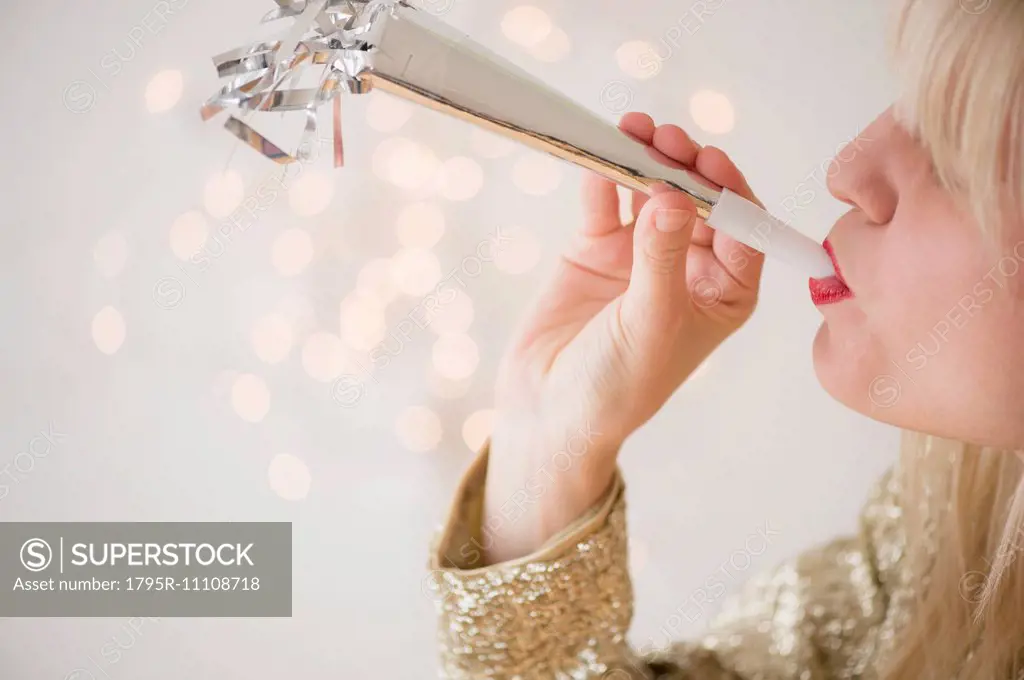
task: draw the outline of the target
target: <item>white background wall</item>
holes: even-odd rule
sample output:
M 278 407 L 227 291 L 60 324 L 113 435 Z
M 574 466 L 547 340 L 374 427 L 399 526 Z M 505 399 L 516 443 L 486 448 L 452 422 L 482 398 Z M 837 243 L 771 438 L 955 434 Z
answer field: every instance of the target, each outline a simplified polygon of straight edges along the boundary
M 0 11 L 0 44 L 5 52 L 0 277 L 2 404 L 0 520 L 281 520 L 294 522 L 294 617 L 280 620 L 161 619 L 133 631 L 127 619 L 0 619 L 0 676 L 7 678 L 369 678 L 420 679 L 434 675 L 433 607 L 421 589 L 428 541 L 472 452 L 462 437 L 466 418 L 490 405 L 495 365 L 513 327 L 579 220 L 578 170 L 519 147 L 492 158 L 468 125 L 376 95 L 345 99 L 346 168 L 334 171 L 324 160 L 244 233 L 216 236 L 218 207 L 233 207 L 230 187 L 210 190 L 210 179 L 228 167 L 251 192 L 272 168 L 213 123 L 202 124 L 196 109 L 218 86 L 209 57 L 251 39 L 269 2 L 179 0 L 162 19 L 149 3 L 110 0 L 100 3 L 6 3 Z M 843 210 L 821 187 L 829 157 L 890 103 L 893 92 L 883 53 L 884 3 L 828 0 L 602 3 L 534 0 L 555 26 L 538 48 L 525 49 L 502 33 L 502 18 L 516 3 L 456 1 L 444 18 L 613 122 L 628 104 L 730 151 L 768 207 L 819 239 Z M 809 347 L 819 320 L 801 276 L 769 263 L 759 312 L 626 448 L 637 606 L 636 644 L 697 633 L 718 601 L 682 625 L 669 623 L 698 586 L 732 560 L 727 585 L 852 526 L 864 491 L 896 453 L 896 432 L 843 409 L 824 394 L 813 377 Z M 447 326 L 417 331 L 349 409 L 332 400 L 330 377 L 362 355 L 353 347 L 333 366 L 308 343 L 311 334 L 342 334 L 340 307 L 368 261 L 393 257 L 402 247 L 396 229 L 402 209 L 424 199 L 444 212 L 445 233 L 431 249 L 438 273 L 449 274 L 497 225 L 514 231 L 512 254 L 469 278 Z M 462 201 L 443 182 L 411 190 L 388 181 L 386 152 L 394 136 L 411 140 L 424 167 L 465 156 L 482 171 L 479 191 Z M 430 374 L 436 331 L 464 330 L 469 307 L 479 362 L 469 379 L 445 382 Z M 735 126 L 723 135 L 701 130 L 691 115 L 690 98 L 704 88 L 725 94 L 735 111 Z M 373 325 L 373 309 L 345 327 L 377 334 L 394 329 L 420 297 L 400 294 L 387 305 L 385 323 Z M 48 456 L 14 460 L 36 434 L 51 427 L 64 435 Z M 657 68 L 642 69 L 623 43 L 640 40 L 662 55 Z M 767 525 L 777 534 L 761 556 L 740 555 L 747 537 Z M 217 255 L 204 270 L 174 254 L 200 245 Z M 782 206 L 801 186 L 814 200 L 789 213 Z M 273 313 L 287 333 L 253 335 Z M 407 422 L 409 407 L 427 408 L 437 418 Z M 462 352 L 441 371 L 469 371 Z M 430 226 L 414 224 L 412 239 L 425 239 Z M 200 222 L 177 221 L 194 210 Z

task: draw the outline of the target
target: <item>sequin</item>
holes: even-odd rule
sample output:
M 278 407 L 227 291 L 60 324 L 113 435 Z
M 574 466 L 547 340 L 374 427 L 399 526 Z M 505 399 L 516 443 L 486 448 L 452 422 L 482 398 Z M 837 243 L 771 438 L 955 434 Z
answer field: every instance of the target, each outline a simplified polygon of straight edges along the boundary
M 625 486 L 620 474 L 604 500 L 535 553 L 519 560 L 488 566 L 480 565 L 479 541 L 488 450 L 486 446 L 461 481 L 447 522 L 434 541 L 429 568 L 444 574 L 444 597 L 436 601 L 439 617 L 440 677 L 450 680 L 690 680 L 871 678 L 909 618 L 913 595 L 907 566 L 898 485 L 892 471 L 877 483 L 861 513 L 859 532 L 811 550 L 749 580 L 725 605 L 702 638 L 676 642 L 641 656 L 626 644 L 633 608 L 625 516 Z

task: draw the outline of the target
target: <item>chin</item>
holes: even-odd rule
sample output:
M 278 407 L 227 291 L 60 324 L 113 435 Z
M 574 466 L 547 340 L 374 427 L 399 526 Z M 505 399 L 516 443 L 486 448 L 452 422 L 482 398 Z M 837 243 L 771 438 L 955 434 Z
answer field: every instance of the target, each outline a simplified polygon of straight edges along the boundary
M 850 317 L 840 314 L 840 319 L 826 318 L 817 331 L 813 343 L 813 365 L 818 382 L 831 397 L 844 406 L 876 421 L 904 429 L 995 448 L 1017 450 L 1024 447 L 1024 398 L 1018 402 L 1005 396 L 1006 390 L 998 390 L 999 397 L 992 396 L 992 387 L 997 380 L 977 374 L 969 385 L 953 392 L 943 386 L 962 382 L 957 375 L 918 373 L 907 375 L 890 361 L 879 340 L 863 330 L 864 325 L 852 323 Z
M 832 330 L 827 322 L 822 322 L 814 338 L 812 351 L 814 371 L 818 382 L 827 393 L 841 403 L 852 408 L 858 408 L 850 402 L 851 391 L 849 387 L 849 377 L 845 375 L 842 369 L 843 358 L 835 345 Z
M 934 427 L 926 412 L 920 412 L 922 393 L 866 337 L 860 341 L 838 337 L 834 328 L 826 321 L 820 327 L 813 342 L 813 360 L 816 377 L 824 390 L 834 399 L 848 408 L 876 421 L 903 428 L 927 432 L 941 436 L 951 436 L 953 432 Z
M 833 398 L 848 408 L 882 422 L 898 425 L 905 385 L 901 382 L 902 378 L 897 372 L 887 369 L 884 361 L 879 361 L 865 345 L 847 338 L 838 338 L 833 327 L 826 321 L 819 327 L 813 343 L 813 363 L 816 376 L 823 389 Z

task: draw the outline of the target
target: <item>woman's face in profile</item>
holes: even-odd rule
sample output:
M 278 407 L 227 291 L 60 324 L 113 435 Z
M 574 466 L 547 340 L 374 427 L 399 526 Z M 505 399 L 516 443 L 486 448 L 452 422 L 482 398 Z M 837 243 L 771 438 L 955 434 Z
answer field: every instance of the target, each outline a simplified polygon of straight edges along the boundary
M 828 238 L 840 272 L 853 296 L 834 303 L 818 305 L 824 319 L 814 343 L 814 364 L 820 382 L 832 396 L 859 412 L 900 427 L 1002 447 L 1024 446 L 1024 219 L 1017 215 L 1000 236 L 988 242 L 968 209 L 957 203 L 936 178 L 929 155 L 888 110 L 876 119 L 856 141 L 856 152 L 837 155 L 838 170 L 828 183 L 832 194 L 852 208 L 836 223 Z

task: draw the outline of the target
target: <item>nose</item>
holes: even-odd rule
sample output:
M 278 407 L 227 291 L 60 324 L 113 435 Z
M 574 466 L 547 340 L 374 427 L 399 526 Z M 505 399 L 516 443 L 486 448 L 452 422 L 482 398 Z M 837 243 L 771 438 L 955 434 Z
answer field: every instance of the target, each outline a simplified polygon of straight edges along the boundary
M 886 111 L 839 151 L 830 166 L 827 182 L 828 189 L 835 198 L 863 212 L 869 221 L 876 224 L 886 224 L 893 218 L 898 202 L 898 193 L 892 176 L 890 158 L 893 148 L 896 123 L 890 111 Z

